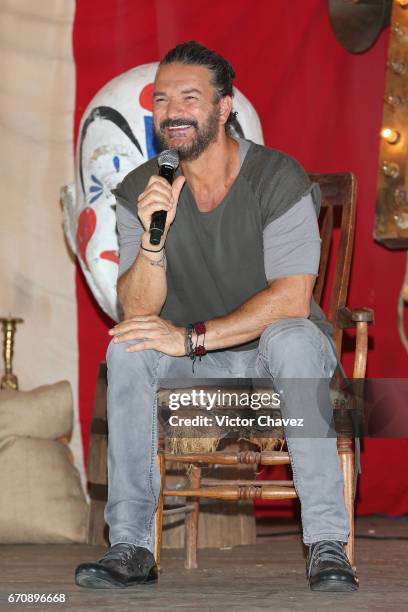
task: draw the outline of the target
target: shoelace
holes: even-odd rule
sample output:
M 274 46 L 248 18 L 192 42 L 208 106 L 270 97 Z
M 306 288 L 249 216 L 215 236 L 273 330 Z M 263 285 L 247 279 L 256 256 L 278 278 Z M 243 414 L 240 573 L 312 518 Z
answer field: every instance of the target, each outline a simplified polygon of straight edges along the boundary
M 336 541 L 324 541 L 322 542 L 318 542 L 314 547 L 310 557 L 308 566 L 309 574 L 315 561 L 332 561 L 336 563 L 344 564 L 350 568 L 348 558 L 341 543 Z
M 126 543 L 119 543 L 110 548 L 107 552 L 99 561 L 100 562 L 103 560 L 113 560 L 118 559 L 120 560 L 125 559 L 128 561 L 131 559 L 137 547 L 135 545 Z

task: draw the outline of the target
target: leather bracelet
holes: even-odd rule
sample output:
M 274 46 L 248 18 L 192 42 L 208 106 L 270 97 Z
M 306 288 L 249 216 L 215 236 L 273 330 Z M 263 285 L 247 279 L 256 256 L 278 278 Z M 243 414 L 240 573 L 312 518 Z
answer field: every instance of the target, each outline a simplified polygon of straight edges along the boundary
M 142 246 L 142 244 L 140 244 L 140 248 L 145 251 L 154 253 L 158 253 L 162 251 L 165 247 L 165 245 L 163 245 L 160 249 L 156 250 L 148 249 Z
M 191 324 L 186 327 L 185 334 L 185 354 L 191 358 L 192 358 L 193 350 L 192 335 L 193 327 Z

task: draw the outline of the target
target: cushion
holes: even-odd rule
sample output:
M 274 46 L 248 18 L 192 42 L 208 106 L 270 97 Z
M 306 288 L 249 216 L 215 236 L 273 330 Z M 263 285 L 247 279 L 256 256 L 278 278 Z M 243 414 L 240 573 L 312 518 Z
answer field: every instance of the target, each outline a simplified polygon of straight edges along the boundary
M 73 420 L 73 399 L 70 385 L 68 381 L 61 381 L 54 384 L 41 386 L 31 391 L 24 391 L 4 390 L 0 392 L 0 439 L 12 435 L 51 439 L 55 439 L 71 433 Z
M 73 421 L 72 395 L 69 382 L 62 381 L 52 385 L 48 385 L 29 391 L 0 391 L 0 543 L 81 543 L 86 541 L 88 517 L 88 507 L 81 484 L 79 473 L 72 463 L 72 455 L 66 442 L 70 437 Z

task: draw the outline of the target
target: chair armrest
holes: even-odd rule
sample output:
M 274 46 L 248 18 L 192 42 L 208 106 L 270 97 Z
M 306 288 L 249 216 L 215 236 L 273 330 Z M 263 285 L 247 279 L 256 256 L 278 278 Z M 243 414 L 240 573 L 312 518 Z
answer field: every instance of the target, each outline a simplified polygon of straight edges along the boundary
M 355 357 L 354 361 L 353 378 L 364 378 L 366 370 L 368 345 L 368 325 L 374 322 L 374 313 L 373 309 L 367 308 L 356 308 L 351 310 L 346 307 L 341 307 L 336 314 L 336 323 L 339 329 L 345 329 L 353 327 L 357 327 Z
M 336 322 L 337 326 L 341 329 L 345 329 L 355 327 L 357 323 L 365 323 L 369 324 L 374 322 L 374 310 L 370 308 L 358 308 L 350 309 L 346 307 L 341 307 L 343 308 L 338 309 L 336 315 Z

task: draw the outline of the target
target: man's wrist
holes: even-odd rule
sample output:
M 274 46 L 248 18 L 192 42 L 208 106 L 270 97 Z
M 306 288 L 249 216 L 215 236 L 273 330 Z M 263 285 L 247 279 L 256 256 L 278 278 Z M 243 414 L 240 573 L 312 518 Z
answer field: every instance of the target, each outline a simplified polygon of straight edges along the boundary
M 164 248 L 164 244 L 154 245 L 150 245 L 150 237 L 148 232 L 145 232 L 142 236 L 140 245 L 139 256 L 146 260 L 152 266 L 164 268 L 166 271 L 166 256 Z

